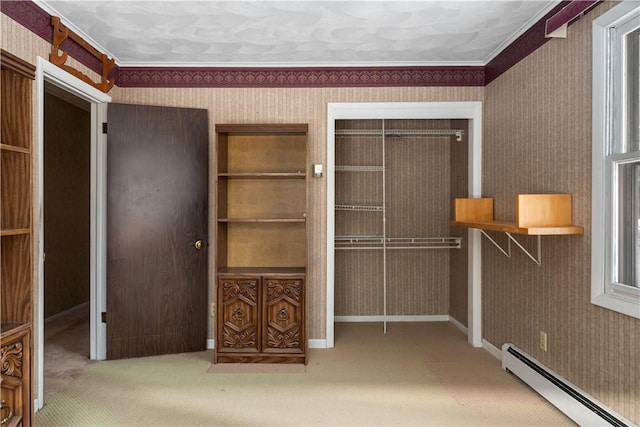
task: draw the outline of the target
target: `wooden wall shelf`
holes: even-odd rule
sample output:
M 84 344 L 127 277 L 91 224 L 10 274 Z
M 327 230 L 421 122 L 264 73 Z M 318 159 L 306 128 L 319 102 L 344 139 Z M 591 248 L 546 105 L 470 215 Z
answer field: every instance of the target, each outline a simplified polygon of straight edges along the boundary
M 486 230 L 528 235 L 564 235 L 583 234 L 583 228 L 572 224 L 572 203 L 570 194 L 518 194 L 516 198 L 516 222 L 510 222 L 494 221 L 493 216 L 493 198 L 473 198 L 455 199 L 455 218 L 449 223 L 453 226 L 482 229 Z
M 454 220 L 450 221 L 451 226 L 480 229 L 485 236 L 507 257 L 511 257 L 511 245 L 512 241 L 540 266 L 540 241 L 539 236 L 548 235 L 581 235 L 584 231 L 583 227 L 572 225 L 572 200 L 570 194 L 518 194 L 515 201 L 516 205 L 516 217 L 514 222 L 494 221 L 493 198 L 467 198 L 455 199 L 455 209 Z M 511 234 L 538 236 L 538 257 L 531 255 Z M 485 231 L 495 231 L 507 233 L 509 247 L 506 251 L 492 239 Z

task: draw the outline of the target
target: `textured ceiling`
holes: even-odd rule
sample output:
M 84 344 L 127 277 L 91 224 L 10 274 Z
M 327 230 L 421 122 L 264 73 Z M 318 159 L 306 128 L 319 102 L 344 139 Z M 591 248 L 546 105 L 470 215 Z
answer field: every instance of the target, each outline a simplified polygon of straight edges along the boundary
M 210 65 L 241 66 L 456 65 L 483 65 L 559 2 L 546 0 L 458 1 L 447 0 L 403 1 L 109 1 L 48 0 L 35 2 L 51 14 L 60 16 L 64 23 L 111 56 L 122 66 Z

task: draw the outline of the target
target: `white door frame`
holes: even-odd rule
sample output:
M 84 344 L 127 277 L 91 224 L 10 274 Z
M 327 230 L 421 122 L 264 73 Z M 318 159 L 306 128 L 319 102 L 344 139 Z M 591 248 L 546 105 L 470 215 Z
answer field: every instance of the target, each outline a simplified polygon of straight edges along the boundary
M 38 56 L 36 74 L 36 95 L 37 99 L 36 126 L 37 140 L 35 176 L 36 180 L 35 199 L 36 224 L 35 236 L 36 244 L 35 263 L 37 282 L 36 322 L 37 326 L 35 332 L 37 344 L 34 348 L 34 356 L 38 385 L 37 395 L 34 404 L 36 411 L 42 408 L 44 392 L 44 195 L 44 85 L 46 81 L 90 103 L 91 107 L 90 217 L 90 357 L 93 361 L 106 359 L 106 326 L 101 323 L 101 313 L 106 307 L 106 136 L 102 132 L 102 123 L 106 121 L 106 104 L 111 101 L 111 97 Z
M 469 166 L 468 187 L 469 197 L 481 197 L 482 113 L 482 102 L 413 102 L 347 103 L 328 103 L 327 114 L 327 269 L 326 322 L 326 348 L 334 348 L 334 301 L 335 247 L 334 243 L 335 231 L 335 120 L 346 119 L 466 119 L 470 120 L 468 162 Z M 482 347 L 481 310 L 481 235 L 479 230 L 469 229 L 468 236 L 468 342 L 475 347 Z

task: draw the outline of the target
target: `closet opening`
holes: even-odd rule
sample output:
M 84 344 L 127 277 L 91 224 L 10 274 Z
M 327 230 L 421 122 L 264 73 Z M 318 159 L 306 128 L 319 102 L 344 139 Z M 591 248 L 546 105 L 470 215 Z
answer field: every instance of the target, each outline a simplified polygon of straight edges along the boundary
M 472 345 L 482 345 L 477 332 L 479 321 L 479 274 L 479 240 L 473 231 L 450 227 L 454 197 L 470 197 L 479 194 L 479 111 L 454 105 L 471 103 L 396 103 L 375 111 L 376 104 L 329 104 L 328 171 L 328 230 L 327 348 L 334 345 L 334 322 L 375 322 L 381 325 L 381 333 L 387 333 L 388 322 L 450 321 L 467 333 Z

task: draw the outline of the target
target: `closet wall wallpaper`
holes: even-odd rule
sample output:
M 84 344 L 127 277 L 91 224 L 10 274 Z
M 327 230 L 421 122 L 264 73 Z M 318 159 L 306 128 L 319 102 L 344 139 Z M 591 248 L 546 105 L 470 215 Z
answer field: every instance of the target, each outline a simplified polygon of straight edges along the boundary
M 592 67 L 591 42 L 592 20 L 614 5 L 605 1 L 593 11 L 569 27 L 568 39 L 553 39 L 486 87 L 483 162 L 483 195 L 495 198 L 496 219 L 514 220 L 514 196 L 519 193 L 567 192 L 573 195 L 573 222 L 585 228 L 584 236 L 542 237 L 542 265 L 538 266 L 516 249 L 510 261 L 483 238 L 482 287 L 484 337 L 498 348 L 505 342 L 512 342 L 564 377 L 636 423 L 640 422 L 640 320 L 590 304 L 591 210 L 591 116 Z M 548 352 L 541 351 L 537 345 L 540 330 L 548 333 Z M 526 247 L 535 248 L 535 239 L 519 236 Z M 504 236 L 495 235 L 503 242 Z

